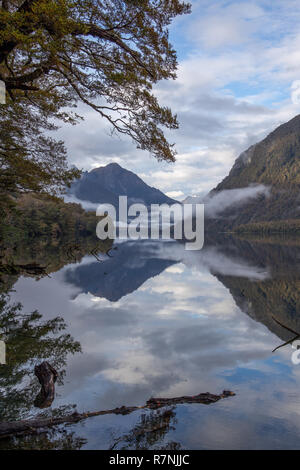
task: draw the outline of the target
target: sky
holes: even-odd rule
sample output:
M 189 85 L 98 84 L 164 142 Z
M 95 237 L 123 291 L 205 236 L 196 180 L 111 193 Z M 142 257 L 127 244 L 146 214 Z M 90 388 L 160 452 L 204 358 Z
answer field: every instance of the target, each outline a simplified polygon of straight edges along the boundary
M 300 2 L 296 0 L 256 0 L 250 1 L 192 0 L 192 13 L 175 19 L 170 29 L 170 39 L 178 54 L 178 72 L 176 81 L 163 81 L 156 85 L 154 91 L 162 104 L 170 107 L 178 116 L 181 129 L 166 133 L 170 141 L 175 143 L 178 154 L 175 163 L 159 162 L 146 151 L 137 150 L 131 139 L 110 136 L 108 124 L 92 110 L 81 106 L 79 110 L 86 120 L 75 127 L 64 126 L 58 133 L 64 139 L 69 153 L 69 161 L 85 171 L 114 162 L 136 173 L 147 183 L 158 188 L 170 196 L 180 200 L 190 195 L 205 195 L 219 183 L 228 173 L 238 155 L 251 145 L 259 141 L 275 128 L 300 113 Z

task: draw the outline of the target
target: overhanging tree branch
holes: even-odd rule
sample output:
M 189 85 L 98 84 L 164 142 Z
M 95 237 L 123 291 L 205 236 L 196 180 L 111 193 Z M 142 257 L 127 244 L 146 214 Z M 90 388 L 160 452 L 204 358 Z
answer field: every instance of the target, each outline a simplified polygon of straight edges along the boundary
M 5 82 L 7 91 L 7 105 L 0 107 L 0 136 L 3 148 L 0 158 L 0 166 L 5 161 L 14 175 L 20 172 L 23 164 L 24 177 L 15 182 L 18 189 L 24 184 L 24 190 L 43 188 L 49 191 L 58 186 L 62 187 L 71 180 L 72 174 L 67 168 L 66 152 L 62 144 L 46 138 L 43 132 L 54 130 L 53 123 L 58 121 L 74 123 L 81 117 L 66 110 L 76 107 L 79 102 L 85 103 L 107 120 L 115 132 L 128 136 L 135 142 L 137 147 L 146 150 L 159 159 L 174 161 L 176 152 L 164 135 L 163 128 L 174 129 L 178 127 L 177 120 L 169 108 L 160 105 L 152 90 L 153 85 L 160 80 L 175 78 L 177 63 L 176 54 L 168 40 L 168 27 L 174 17 L 190 12 L 190 6 L 182 0 L 157 1 L 153 0 L 108 0 L 103 1 L 69 0 L 5 0 L 0 9 L 0 79 Z M 53 167 L 59 172 L 61 184 L 57 184 Z M 43 173 L 37 170 L 43 167 Z

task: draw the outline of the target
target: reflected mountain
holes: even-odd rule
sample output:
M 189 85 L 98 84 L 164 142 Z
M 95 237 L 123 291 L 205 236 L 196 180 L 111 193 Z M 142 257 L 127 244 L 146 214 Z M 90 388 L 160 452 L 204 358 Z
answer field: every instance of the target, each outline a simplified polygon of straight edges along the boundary
M 77 267 L 66 270 L 65 275 L 65 280 L 70 283 L 80 288 L 83 293 L 91 293 L 97 297 L 101 297 L 114 302 L 135 291 L 150 278 L 155 277 L 177 262 L 170 255 L 170 259 L 161 258 L 159 248 L 162 242 L 136 241 L 130 241 L 119 244 L 111 253 L 111 257 L 102 260 L 80 265 Z
M 214 245 L 221 252 L 233 260 L 242 259 L 244 263 L 255 265 L 263 271 L 268 272 L 268 276 L 264 279 L 258 279 L 254 280 L 246 276 L 225 275 L 216 270 L 212 272 L 230 292 L 239 308 L 253 319 L 263 324 L 278 337 L 285 341 L 290 340 L 294 335 L 287 328 L 291 329 L 300 333 L 300 247 L 299 240 L 272 239 L 268 240 L 259 239 L 255 240 L 246 240 L 229 237 Z M 277 321 L 286 327 L 280 326 Z
M 178 263 L 182 263 L 188 267 L 196 270 L 205 266 L 230 292 L 238 307 L 253 319 L 263 324 L 282 340 L 286 341 L 292 338 L 292 333 L 278 324 L 275 319 L 287 327 L 300 332 L 300 262 L 300 245 L 299 240 L 245 240 L 227 236 L 220 239 L 207 240 L 204 249 L 199 251 L 188 251 L 184 249 L 184 245 L 173 241 L 164 243 L 145 241 L 129 241 L 118 245 L 116 250 L 111 251 L 113 257 L 105 259 L 101 262 L 93 262 L 66 269 L 65 276 L 66 281 L 80 288 L 81 292 L 88 293 L 112 301 L 116 301 L 136 290 L 150 278 L 158 275 L 171 266 Z

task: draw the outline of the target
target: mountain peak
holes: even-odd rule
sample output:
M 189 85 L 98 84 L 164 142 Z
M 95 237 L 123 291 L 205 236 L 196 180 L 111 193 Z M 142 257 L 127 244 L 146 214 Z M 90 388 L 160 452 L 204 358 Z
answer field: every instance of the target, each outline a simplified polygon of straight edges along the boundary
M 109 164 L 97 167 L 90 171 L 92 172 L 89 173 L 95 173 L 105 171 L 114 171 L 118 170 L 118 171 L 122 170 L 124 171 L 128 171 L 115 162 L 114 162 L 109 163 Z
M 91 171 L 84 174 L 79 181 L 75 182 L 71 190 L 75 195 L 79 199 L 96 203 L 109 203 L 117 206 L 119 196 L 123 195 L 128 197 L 128 203 L 140 202 L 146 205 L 167 203 L 172 205 L 175 201 L 167 196 L 159 190 L 148 185 L 134 173 L 122 167 L 117 162 L 112 162 L 107 165 L 96 168 Z
M 105 166 L 99 168 L 114 169 L 121 169 L 125 171 L 129 171 L 125 169 L 120 165 L 116 162 L 112 162 L 108 164 Z
M 122 167 L 116 162 L 112 162 L 108 164 L 107 163 L 106 167 Z

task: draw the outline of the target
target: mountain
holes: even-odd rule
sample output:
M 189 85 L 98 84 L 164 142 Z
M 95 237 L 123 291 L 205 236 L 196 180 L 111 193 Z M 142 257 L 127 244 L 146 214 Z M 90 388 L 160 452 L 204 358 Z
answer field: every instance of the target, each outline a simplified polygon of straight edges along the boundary
M 231 238 L 222 237 L 217 244 L 219 251 L 231 259 L 249 266 L 257 266 L 268 272 L 268 276 L 261 280 L 254 280 L 246 276 L 226 275 L 218 273 L 213 273 L 218 279 L 229 291 L 238 307 L 256 321 L 263 324 L 279 338 L 285 341 L 289 340 L 295 336 L 291 331 L 292 330 L 300 333 L 300 318 L 299 314 L 300 304 L 300 280 L 299 261 L 300 251 L 299 240 L 297 245 L 281 245 L 276 243 L 266 243 L 261 240 L 254 242 Z M 286 327 L 280 326 L 275 319 Z
M 162 203 L 172 204 L 176 202 L 157 189 L 148 185 L 134 173 L 123 168 L 116 163 L 111 163 L 106 166 L 97 168 L 89 172 L 84 173 L 82 177 L 72 185 L 70 192 L 75 195 L 78 199 L 88 201 L 95 203 L 109 203 L 117 207 L 118 203 L 118 196 L 123 195 L 128 196 L 128 204 L 132 204 L 136 202 L 142 203 L 148 206 L 152 204 L 164 204 Z
M 199 203 L 199 204 L 203 203 L 204 196 L 187 196 L 182 202 L 182 204 L 195 204 Z
M 241 224 L 243 230 L 252 229 L 253 225 L 260 230 L 268 230 L 275 221 L 283 221 L 275 225 L 278 231 L 286 229 L 292 224 L 300 229 L 300 114 L 296 117 L 276 129 L 260 142 L 252 146 L 240 155 L 235 162 L 228 176 L 208 195 L 209 199 L 214 198 L 224 190 L 227 200 L 231 194 L 239 195 L 243 204 L 236 202 L 224 210 L 220 216 L 207 219 L 206 230 L 218 229 L 225 230 L 237 229 Z M 246 189 L 253 186 L 252 198 L 243 198 Z M 257 185 L 266 189 L 254 195 Z
M 127 241 L 117 246 L 117 251 L 112 250 L 113 254 L 111 257 L 101 262 L 92 262 L 88 264 L 82 264 L 72 269 L 67 270 L 65 274 L 65 281 L 79 287 L 81 292 L 90 293 L 97 297 L 106 298 L 112 302 L 116 302 L 123 297 L 135 291 L 150 278 L 157 276 L 166 269 L 176 263 L 173 259 L 161 259 L 160 242 L 136 241 Z

